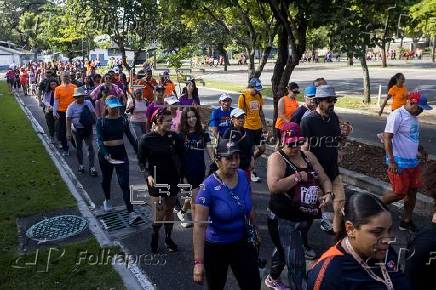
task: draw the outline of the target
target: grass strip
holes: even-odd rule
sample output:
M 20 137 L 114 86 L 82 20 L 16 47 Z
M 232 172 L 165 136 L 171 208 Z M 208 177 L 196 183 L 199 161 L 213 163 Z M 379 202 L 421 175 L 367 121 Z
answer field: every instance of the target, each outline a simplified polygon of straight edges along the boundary
M 0 233 L 0 289 L 7 289 L 118 289 L 124 289 L 122 281 L 109 262 L 95 265 L 91 263 L 82 261 L 77 265 L 79 254 L 83 251 L 96 254 L 110 250 L 101 248 L 94 238 L 90 238 L 84 241 L 56 246 L 59 251 L 52 251 L 52 259 L 49 263 L 47 272 L 47 261 L 50 249 L 46 247 L 39 250 L 37 263 L 33 265 L 24 265 L 35 260 L 36 251 L 27 253 L 21 256 L 18 252 L 18 242 L 16 220 L 18 218 L 51 211 L 61 208 L 75 207 L 76 203 L 60 176 L 58 172 L 24 114 L 9 91 L 6 82 L 0 81 L 0 88 Z M 55 262 L 53 257 L 58 257 L 65 249 L 65 254 Z M 118 252 L 118 248 L 110 248 L 112 253 Z

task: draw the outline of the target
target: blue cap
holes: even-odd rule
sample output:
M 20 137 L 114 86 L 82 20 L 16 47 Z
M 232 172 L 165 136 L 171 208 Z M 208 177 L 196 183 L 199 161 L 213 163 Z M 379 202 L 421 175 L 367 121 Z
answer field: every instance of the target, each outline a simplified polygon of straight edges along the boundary
M 117 98 L 108 98 L 110 99 L 106 99 L 105 103 L 108 107 L 113 108 L 121 107 L 123 106 Z
M 312 97 L 316 95 L 316 87 L 313 85 L 311 85 L 307 87 L 304 90 L 304 96 L 308 97 Z
M 431 110 L 434 108 L 428 104 L 428 99 L 427 97 L 423 95 L 423 97 L 422 95 L 418 104 L 423 110 Z
M 253 88 L 257 91 L 261 91 L 263 88 L 263 87 L 259 78 L 251 78 L 249 82 L 248 87 Z

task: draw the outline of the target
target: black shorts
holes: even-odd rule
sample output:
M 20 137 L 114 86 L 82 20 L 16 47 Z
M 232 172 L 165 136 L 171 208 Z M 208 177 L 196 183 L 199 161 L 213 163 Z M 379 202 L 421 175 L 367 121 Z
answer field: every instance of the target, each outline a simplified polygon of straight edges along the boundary
M 254 129 L 256 130 L 249 129 L 245 129 L 246 133 L 250 138 L 250 139 L 253 143 L 253 145 L 261 145 L 265 142 L 261 142 L 263 141 L 262 134 L 262 128 L 260 129 Z

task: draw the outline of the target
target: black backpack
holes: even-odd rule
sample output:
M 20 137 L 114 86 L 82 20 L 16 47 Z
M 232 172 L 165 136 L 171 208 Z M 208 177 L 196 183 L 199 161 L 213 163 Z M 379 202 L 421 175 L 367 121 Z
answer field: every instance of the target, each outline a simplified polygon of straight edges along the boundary
M 80 115 L 79 122 L 83 125 L 84 129 L 84 135 L 88 135 L 88 134 L 92 133 L 92 126 L 94 125 L 95 121 L 95 120 L 91 112 L 86 104 L 85 103 L 82 111 Z

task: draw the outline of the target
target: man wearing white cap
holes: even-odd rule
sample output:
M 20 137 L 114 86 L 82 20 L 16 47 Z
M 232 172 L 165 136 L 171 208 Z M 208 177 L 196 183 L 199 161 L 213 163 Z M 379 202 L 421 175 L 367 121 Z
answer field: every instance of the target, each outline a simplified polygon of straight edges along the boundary
M 313 99 L 316 106 L 315 110 L 301 120 L 301 128 L 303 136 L 305 137 L 308 148 L 318 159 L 328 177 L 329 177 L 333 187 L 333 193 L 332 193 L 334 213 L 333 222 L 333 231 L 336 232 L 340 229 L 341 215 L 341 209 L 344 207 L 345 197 L 344 187 L 339 173 L 338 158 L 338 151 L 339 143 L 342 138 L 340 123 L 338 118 L 334 111 L 334 105 L 337 99 L 335 89 L 329 85 L 321 85 L 316 89 L 316 93 Z M 330 231 L 329 225 L 324 226 L 321 222 L 321 229 Z
M 254 163 L 253 152 L 253 143 L 250 135 L 246 133 L 246 129 L 244 128 L 245 118 L 246 115 L 244 111 L 238 108 L 232 110 L 230 114 L 232 125 L 232 127 L 228 128 L 223 135 L 223 139 L 231 140 L 238 144 L 240 151 L 240 162 L 239 166 L 245 173 L 249 182 L 251 179 L 251 171 L 253 168 Z
M 210 118 L 209 125 L 211 127 L 213 136 L 216 138 L 223 135 L 226 130 L 231 127 L 231 121 L 230 114 L 233 109 L 231 106 L 232 100 L 231 96 L 225 93 L 223 93 L 219 98 L 220 107 L 212 111 Z

